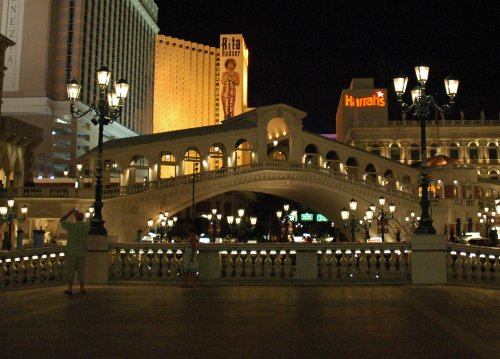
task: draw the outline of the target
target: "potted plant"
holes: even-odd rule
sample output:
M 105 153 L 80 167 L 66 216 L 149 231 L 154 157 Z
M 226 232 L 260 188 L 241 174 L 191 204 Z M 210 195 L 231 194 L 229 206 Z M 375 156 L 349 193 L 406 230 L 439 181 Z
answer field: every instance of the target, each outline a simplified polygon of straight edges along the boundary
M 33 239 L 34 237 L 33 244 L 33 248 L 43 248 L 44 244 L 44 236 L 46 232 L 40 226 L 40 229 L 37 229 L 35 226 L 35 228 L 33 231 Z

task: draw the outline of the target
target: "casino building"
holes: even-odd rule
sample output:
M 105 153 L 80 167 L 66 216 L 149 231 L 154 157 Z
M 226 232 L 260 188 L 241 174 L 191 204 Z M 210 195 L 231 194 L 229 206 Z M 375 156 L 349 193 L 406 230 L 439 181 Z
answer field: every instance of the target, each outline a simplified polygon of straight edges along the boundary
M 219 48 L 201 44 L 168 36 L 158 35 L 156 41 L 153 132 L 157 133 L 220 124 L 224 119 L 238 115 L 249 110 L 247 101 L 249 53 L 242 34 L 221 34 Z
M 43 141 L 35 150 L 35 168 L 33 173 L 27 173 L 26 181 L 33 175 L 62 177 L 66 168 L 73 176 L 77 158 L 97 145 L 97 129 L 88 118 L 76 119 L 70 116 L 65 84 L 74 77 L 82 86 L 81 95 L 82 106 L 90 105 L 97 96 L 96 70 L 106 64 L 112 72 L 112 82 L 124 77 L 131 85 L 130 92 L 122 116 L 119 121 L 105 127 L 105 139 L 133 136 L 152 132 L 153 90 L 155 37 L 159 30 L 157 20 L 158 8 L 154 0 L 132 0 L 110 1 L 78 0 L 61 1 L 41 0 L 0 0 L 1 25 L 0 32 L 16 44 L 6 49 L 2 114 L 43 129 Z

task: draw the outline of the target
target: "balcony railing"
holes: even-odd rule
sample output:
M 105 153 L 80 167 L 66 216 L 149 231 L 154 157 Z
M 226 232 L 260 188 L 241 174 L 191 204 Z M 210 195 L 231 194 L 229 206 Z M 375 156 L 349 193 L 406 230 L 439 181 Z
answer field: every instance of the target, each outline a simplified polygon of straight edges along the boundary
M 37 249 L 24 250 L 0 253 L 0 289 L 11 288 L 25 288 L 42 285 L 59 284 L 65 283 L 64 273 L 65 271 L 65 252 L 66 248 L 63 246 L 56 246 Z
M 460 245 L 450 245 L 448 257 L 448 283 L 487 285 L 500 286 L 500 248 L 496 248 L 468 245 Z
M 200 277 L 203 278 L 203 271 L 218 272 L 213 280 L 224 282 L 253 282 L 257 283 L 274 282 L 299 282 L 306 279 L 299 274 L 311 269 L 304 266 L 312 266 L 314 273 L 311 279 L 320 282 L 409 282 L 409 245 L 405 244 L 349 244 L 200 244 L 198 251 L 200 265 Z M 181 274 L 183 244 L 133 244 L 111 243 L 110 281 L 154 281 L 165 282 L 178 281 Z M 302 254 L 312 254 L 312 261 Z

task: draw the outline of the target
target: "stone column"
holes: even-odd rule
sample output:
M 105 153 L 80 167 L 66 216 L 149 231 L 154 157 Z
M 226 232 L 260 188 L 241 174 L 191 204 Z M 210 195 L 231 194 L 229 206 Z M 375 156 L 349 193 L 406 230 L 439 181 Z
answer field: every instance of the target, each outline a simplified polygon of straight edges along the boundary
M 318 256 L 316 250 L 302 250 L 296 252 L 296 278 L 299 280 L 318 280 Z
M 199 277 L 200 281 L 220 280 L 221 276 L 221 261 L 219 253 L 217 250 L 210 250 L 212 251 L 205 250 L 200 245 L 199 252 Z
M 87 284 L 108 284 L 111 259 L 111 254 L 108 247 L 110 238 L 108 236 L 98 235 L 89 235 L 88 237 L 86 259 L 86 268 L 85 275 Z
M 413 284 L 447 284 L 447 240 L 446 235 L 420 234 L 422 235 L 413 235 L 411 238 L 411 275 Z

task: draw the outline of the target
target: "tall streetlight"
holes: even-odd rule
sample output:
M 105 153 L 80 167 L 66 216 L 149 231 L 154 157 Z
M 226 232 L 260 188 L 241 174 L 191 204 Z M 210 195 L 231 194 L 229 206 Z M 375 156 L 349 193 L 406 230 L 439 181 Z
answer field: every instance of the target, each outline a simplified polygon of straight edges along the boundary
M 396 206 L 390 202 L 388 206 L 389 210 L 389 214 L 385 209 L 385 201 L 386 203 L 385 197 L 382 196 L 378 199 L 380 207 L 378 209 L 374 204 L 370 205 L 370 210 L 378 220 L 379 225 L 381 230 L 381 236 L 382 242 L 384 242 L 385 236 L 386 225 L 388 224 L 389 219 L 393 218 Z M 376 215 L 374 214 L 377 208 L 380 212 Z
M 193 166 L 192 183 L 192 199 L 191 218 L 191 219 L 194 224 L 195 212 L 195 181 L 196 175 L 198 171 L 198 167 L 199 163 L 197 162 L 195 162 Z
M 6 250 L 11 251 L 12 229 L 12 223 L 15 217 L 14 210 L 13 212 L 14 202 L 15 202 L 13 198 L 9 198 L 7 201 L 7 206 L 0 206 L 0 217 L 2 220 L 2 222 L 6 222 L 8 226 L 8 235 L 3 241 L 2 246 L 2 250 Z
M 103 131 L 104 125 L 108 125 L 119 118 L 122 112 L 123 106 L 129 90 L 129 85 L 125 80 L 121 79 L 114 84 L 114 90 L 110 90 L 108 87 L 111 77 L 111 72 L 105 65 L 97 71 L 97 76 L 99 88 L 99 98 L 93 102 L 87 111 L 83 111 L 76 107 L 75 103 L 79 98 L 81 87 L 74 78 L 67 85 L 67 92 L 70 103 L 71 114 L 76 118 L 80 118 L 88 114 L 93 114 L 92 123 L 99 126 L 98 139 L 98 151 L 96 171 L 95 198 L 94 207 L 95 211 L 95 215 L 90 221 L 90 230 L 89 234 L 96 235 L 107 235 L 107 231 L 104 226 L 104 221 L 102 218 L 102 181 L 103 161 L 102 157 L 103 143 Z
M 276 213 L 277 217 L 281 224 L 282 239 L 286 242 L 293 242 L 293 224 L 290 220 L 290 213 L 289 215 L 290 205 L 286 203 L 283 206 L 283 208 L 284 212 L 280 210 L 279 209 Z
M 436 231 L 432 224 L 432 220 L 429 213 L 430 202 L 428 195 L 428 188 L 430 181 L 427 169 L 427 158 L 425 125 L 427 120 L 429 120 L 432 110 L 435 109 L 442 113 L 448 113 L 454 105 L 454 100 L 458 90 L 459 80 L 451 76 L 446 77 L 444 81 L 446 92 L 449 97 L 449 103 L 439 106 L 435 101 L 432 95 L 426 95 L 426 83 L 428 78 L 429 70 L 429 66 L 416 66 L 415 69 L 417 79 L 420 84 L 411 90 L 412 104 L 404 103 L 402 97 L 406 90 L 408 79 L 405 75 L 400 75 L 394 78 L 394 85 L 396 94 L 403 113 L 413 113 L 420 123 L 421 131 L 421 153 L 420 157 L 421 161 L 420 171 L 421 175 L 421 192 L 422 192 L 420 204 L 422 212 L 420 218 L 419 224 L 415 232 L 417 234 L 435 234 Z
M 419 220 L 420 220 L 420 217 L 416 217 L 415 219 L 415 212 L 411 211 L 410 216 L 406 216 L 405 219 L 405 220 L 411 228 L 412 230 L 412 234 L 414 234 Z

